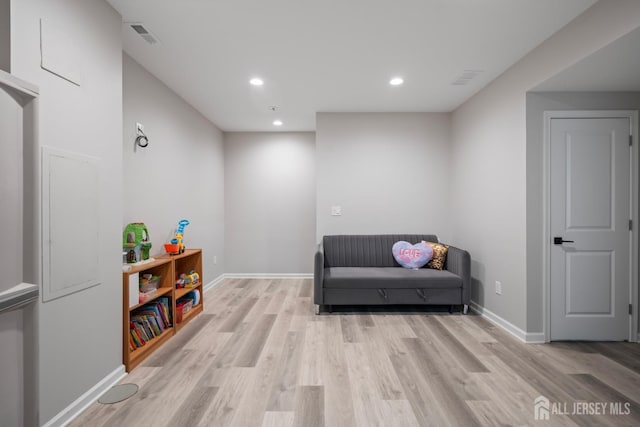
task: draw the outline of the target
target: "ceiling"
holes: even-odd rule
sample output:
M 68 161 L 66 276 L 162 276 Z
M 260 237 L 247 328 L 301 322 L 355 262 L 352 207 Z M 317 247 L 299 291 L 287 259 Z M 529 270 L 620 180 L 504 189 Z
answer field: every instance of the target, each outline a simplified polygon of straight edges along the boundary
M 538 91 L 631 91 L 640 91 L 640 28 L 639 28 L 618 39 L 539 85 L 533 90 Z
M 138 62 L 224 131 L 315 131 L 315 112 L 445 112 L 452 111 L 551 35 L 593 4 L 595 0 L 264 0 L 107 0 L 123 17 L 123 22 L 140 22 L 159 39 L 160 43 L 150 46 L 129 25 L 123 24 L 124 51 Z M 466 70 L 483 70 L 465 85 L 452 85 Z M 248 80 L 256 75 L 265 81 L 260 88 L 249 85 Z M 400 86 L 389 86 L 389 79 L 400 75 L 406 82 Z M 284 122 L 278 129 L 271 124 L 276 117 Z M 268 106 L 277 106 L 275 114 Z

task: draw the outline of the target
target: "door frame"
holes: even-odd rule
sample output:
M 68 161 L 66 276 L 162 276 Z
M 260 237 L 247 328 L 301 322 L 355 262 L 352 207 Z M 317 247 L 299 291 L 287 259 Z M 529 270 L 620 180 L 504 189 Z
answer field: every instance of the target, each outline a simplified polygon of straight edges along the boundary
M 23 278 L 25 282 L 36 285 L 40 293 L 42 281 L 41 259 L 42 255 L 41 226 L 41 161 L 39 135 L 39 88 L 0 69 L 0 86 L 9 93 L 19 99 L 23 110 L 23 177 L 22 188 L 23 196 L 22 203 L 29 208 L 23 211 Z M 23 422 L 25 426 L 41 425 L 39 418 L 40 395 L 39 370 L 39 311 L 40 301 L 23 307 L 23 401 Z
M 629 318 L 629 327 L 628 342 L 635 342 L 640 341 L 638 334 L 638 271 L 639 254 L 638 231 L 640 224 L 638 220 L 640 182 L 638 173 L 639 159 L 638 122 L 638 111 L 630 110 L 558 110 L 544 112 L 543 170 L 543 240 L 543 321 L 545 342 L 550 342 L 551 312 L 551 274 L 550 270 L 551 258 L 551 214 L 550 210 L 551 184 L 551 119 L 601 118 L 624 118 L 629 119 L 632 138 L 630 165 L 631 169 L 630 198 L 630 217 L 634 223 L 631 232 L 630 253 L 630 277 L 629 302 L 633 308 L 632 314 Z

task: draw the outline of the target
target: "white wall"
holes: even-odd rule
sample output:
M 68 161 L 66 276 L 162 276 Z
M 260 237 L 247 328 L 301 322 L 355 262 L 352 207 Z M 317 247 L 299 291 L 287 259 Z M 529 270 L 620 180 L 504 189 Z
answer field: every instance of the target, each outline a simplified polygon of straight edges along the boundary
M 452 234 L 449 210 L 449 183 L 454 172 L 449 168 L 450 156 L 449 137 L 450 115 L 438 113 L 318 113 L 316 119 L 317 209 L 317 239 L 321 241 L 322 235 L 341 234 L 417 233 L 437 234 L 441 241 L 449 241 Z M 342 216 L 331 216 L 331 208 L 334 204 L 342 207 Z
M 537 322 L 527 326 L 527 239 L 540 239 L 539 231 L 527 230 L 527 216 L 540 214 L 536 209 L 528 213 L 526 204 L 527 172 L 526 92 L 557 73 L 639 26 L 640 22 L 640 2 L 632 0 L 600 1 L 539 46 L 454 112 L 452 120 L 452 170 L 456 170 L 451 183 L 453 228 L 453 243 L 469 250 L 472 258 L 473 300 L 525 331 L 539 332 Z M 496 280 L 502 281 L 502 296 L 495 295 L 494 284 Z M 531 287 L 541 287 L 542 283 L 530 283 Z M 539 310 L 538 306 L 532 306 L 531 310 Z
M 41 144 L 100 158 L 100 173 L 103 178 L 99 190 L 100 205 L 99 242 L 100 285 L 45 303 L 38 303 L 39 357 L 37 369 L 39 373 L 39 393 L 24 404 L 38 402 L 39 423 L 44 424 L 121 365 L 121 306 L 122 158 L 122 67 L 121 18 L 106 2 L 69 0 L 14 0 L 11 4 L 11 39 L 12 73 L 40 87 L 39 116 L 39 139 Z M 72 61 L 67 55 L 59 58 L 80 69 L 81 83 L 78 87 L 40 68 L 40 18 L 44 18 L 73 41 L 80 54 Z M 29 426 L 37 415 L 35 410 L 26 412 L 32 418 L 24 421 Z
M 315 133 L 257 133 L 225 133 L 225 207 L 226 229 L 225 237 L 226 273 L 260 273 L 279 274 L 312 273 L 315 248 Z
M 204 282 L 208 283 L 223 273 L 224 217 L 224 169 L 223 136 L 219 129 L 126 54 L 123 58 L 124 86 L 124 126 L 123 130 L 124 180 L 123 226 L 131 222 L 144 222 L 149 230 L 152 243 L 151 255 L 164 253 L 164 245 L 172 238 L 179 219 L 189 219 L 190 225 L 185 228 L 184 240 L 187 247 L 203 248 L 203 266 Z M 145 148 L 134 148 L 136 122 L 143 123 L 145 133 L 149 138 L 149 145 Z M 213 264 L 216 255 L 218 264 Z

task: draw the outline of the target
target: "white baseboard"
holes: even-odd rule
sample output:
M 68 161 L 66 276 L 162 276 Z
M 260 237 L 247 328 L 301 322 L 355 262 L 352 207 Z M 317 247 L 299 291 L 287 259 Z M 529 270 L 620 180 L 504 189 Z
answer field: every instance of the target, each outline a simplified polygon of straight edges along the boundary
M 545 343 L 548 341 L 546 341 L 544 332 L 533 333 L 527 332 L 525 338 L 525 342 L 531 344 L 536 344 Z
M 110 388 L 127 375 L 125 371 L 125 366 L 121 365 L 113 371 L 59 413 L 53 418 L 43 425 L 46 427 L 61 427 L 67 425 L 77 417 L 99 398 L 103 394 Z
M 224 274 L 225 278 L 238 279 L 252 278 L 261 279 L 304 279 L 313 278 L 313 273 L 227 273 Z
M 492 323 L 508 332 L 521 341 L 525 343 L 545 343 L 545 337 L 543 332 L 537 333 L 530 333 L 526 332 L 489 310 L 472 301 L 469 308 L 488 320 Z
M 226 278 L 226 274 L 222 274 L 210 282 L 205 285 L 204 284 L 203 291 L 206 292 L 211 289 L 218 285 Z

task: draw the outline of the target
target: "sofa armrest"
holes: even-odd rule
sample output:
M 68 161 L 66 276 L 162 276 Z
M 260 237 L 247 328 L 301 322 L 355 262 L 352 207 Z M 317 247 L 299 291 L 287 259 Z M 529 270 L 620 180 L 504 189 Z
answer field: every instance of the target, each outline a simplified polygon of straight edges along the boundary
M 324 269 L 324 253 L 322 243 L 320 243 L 317 248 L 314 260 L 314 303 L 319 305 L 323 305 L 323 291 Z
M 462 303 L 466 305 L 470 305 L 471 291 L 471 264 L 470 255 L 467 251 L 449 245 L 445 267 L 449 271 L 461 277 L 463 282 L 462 297 Z

